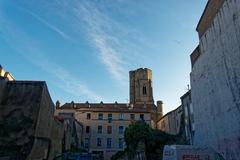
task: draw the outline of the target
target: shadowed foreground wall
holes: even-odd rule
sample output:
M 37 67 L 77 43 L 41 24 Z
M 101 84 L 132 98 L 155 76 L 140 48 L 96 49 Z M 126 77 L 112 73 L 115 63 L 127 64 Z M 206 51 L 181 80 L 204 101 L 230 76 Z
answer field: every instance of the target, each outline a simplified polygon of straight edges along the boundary
M 191 93 L 194 113 L 195 129 L 194 145 L 209 145 L 219 152 L 228 160 L 240 160 L 240 4 L 239 0 L 226 0 L 218 12 L 209 27 L 200 39 L 200 50 L 201 54 L 194 64 L 192 69 L 191 78 L 191 86 L 192 90 Z
M 12 81 L 0 80 L 0 149 L 0 159 L 22 160 L 27 159 L 35 159 L 33 160 L 42 159 L 52 159 L 56 155 L 62 153 L 62 141 L 64 129 L 64 125 L 58 122 L 53 119 L 54 107 L 45 82 L 23 81 Z M 52 136 L 59 137 L 54 139 Z

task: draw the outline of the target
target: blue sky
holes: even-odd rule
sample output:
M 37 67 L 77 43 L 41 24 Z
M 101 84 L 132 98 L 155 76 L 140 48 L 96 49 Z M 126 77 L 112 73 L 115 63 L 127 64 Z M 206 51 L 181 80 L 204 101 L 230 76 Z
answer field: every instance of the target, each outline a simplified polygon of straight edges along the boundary
M 113 102 L 117 101 L 126 103 L 129 99 L 129 71 L 142 67 L 152 68 L 153 76 L 154 100 L 163 100 L 164 104 L 164 112 L 170 111 L 180 105 L 180 96 L 186 92 L 189 81 L 189 75 L 191 68 L 189 55 L 197 45 L 198 41 L 198 37 L 195 29 L 201 15 L 206 4 L 207 0 L 185 0 L 180 2 L 179 0 L 70 0 L 38 0 L 0 0 L 0 62 L 5 69 L 11 72 L 16 79 L 21 80 L 42 80 L 46 81 L 53 101 L 60 100 L 61 103 L 73 101 L 78 102 Z

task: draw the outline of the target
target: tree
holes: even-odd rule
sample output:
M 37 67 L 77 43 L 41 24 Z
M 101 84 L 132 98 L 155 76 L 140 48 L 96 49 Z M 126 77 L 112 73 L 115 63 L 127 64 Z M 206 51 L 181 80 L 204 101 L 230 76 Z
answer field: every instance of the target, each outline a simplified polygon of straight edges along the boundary
M 148 124 L 147 124 L 143 121 L 138 121 L 130 125 L 126 129 L 124 135 L 125 141 L 127 146 L 131 146 L 132 148 L 136 149 L 137 146 L 140 141 L 145 142 L 152 136 L 152 130 Z
M 137 121 L 126 128 L 124 135 L 125 141 L 127 146 L 125 150 L 118 153 L 113 156 L 113 160 L 118 160 L 116 159 L 121 158 L 127 155 L 129 160 L 130 159 L 134 159 L 136 155 L 136 150 L 140 147 L 139 144 L 144 144 L 146 159 L 149 160 L 159 159 L 160 160 L 162 159 L 162 156 L 164 145 L 171 144 L 183 144 L 185 143 L 185 139 L 181 131 L 178 135 L 171 135 L 157 129 L 153 129 L 147 124 L 143 121 Z

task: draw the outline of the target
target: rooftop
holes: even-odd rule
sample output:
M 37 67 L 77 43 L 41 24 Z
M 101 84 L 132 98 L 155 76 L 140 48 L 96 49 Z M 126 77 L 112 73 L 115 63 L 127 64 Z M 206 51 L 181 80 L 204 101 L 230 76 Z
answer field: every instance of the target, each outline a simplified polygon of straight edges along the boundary
M 87 103 L 89 102 L 83 103 L 77 103 L 71 102 L 73 103 L 66 103 L 63 105 L 59 107 L 56 108 L 59 109 L 74 109 L 80 111 L 84 111 L 101 112 L 151 112 L 151 108 L 155 107 L 154 105 L 146 104 L 147 105 L 138 104 L 132 105 L 134 104 L 120 103 L 102 103 L 104 102 L 98 103 Z

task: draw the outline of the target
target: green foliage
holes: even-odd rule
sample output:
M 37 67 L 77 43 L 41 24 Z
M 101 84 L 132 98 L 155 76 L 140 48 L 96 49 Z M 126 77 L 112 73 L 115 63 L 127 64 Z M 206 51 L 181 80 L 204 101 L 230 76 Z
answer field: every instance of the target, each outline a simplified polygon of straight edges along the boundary
M 177 137 L 173 135 L 168 134 L 162 131 L 155 129 L 152 130 L 153 135 L 151 140 L 147 141 L 146 146 L 146 153 L 147 159 L 162 159 L 162 156 L 164 145 L 171 144 L 176 144 L 177 142 Z
M 73 145 L 71 145 L 70 152 L 73 153 L 87 153 L 87 150 L 80 148 L 77 147 Z
M 148 140 L 152 138 L 152 130 L 149 125 L 142 121 L 138 121 L 130 125 L 126 129 L 124 135 L 125 141 L 127 146 L 133 148 L 131 149 L 136 149 L 138 145 L 139 142 L 141 141 L 145 143 Z
M 123 157 L 127 155 L 129 160 L 130 159 L 134 159 L 134 158 L 136 154 L 136 150 L 139 149 L 139 144 L 142 143 L 145 145 L 145 153 L 148 160 L 154 159 L 158 159 L 161 160 L 163 151 L 164 145 L 171 144 L 186 144 L 184 135 L 182 131 L 184 130 L 180 129 L 180 133 L 177 135 L 171 135 L 157 129 L 152 129 L 149 125 L 142 121 L 138 121 L 128 126 L 125 131 L 124 136 L 127 148 L 123 151 L 116 153 L 112 158 L 112 160 L 116 160 Z
M 126 155 L 126 151 L 119 151 L 111 157 L 111 160 L 117 160 L 124 157 Z

